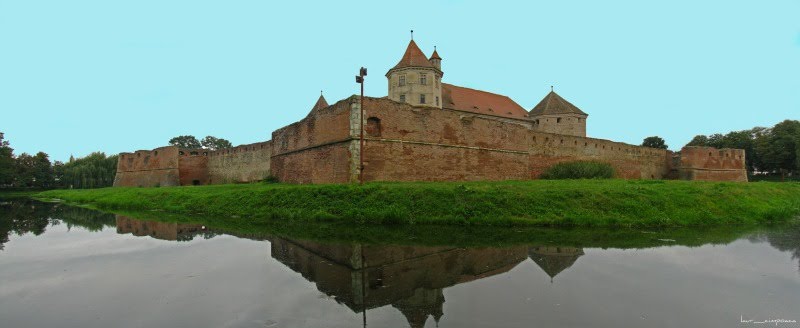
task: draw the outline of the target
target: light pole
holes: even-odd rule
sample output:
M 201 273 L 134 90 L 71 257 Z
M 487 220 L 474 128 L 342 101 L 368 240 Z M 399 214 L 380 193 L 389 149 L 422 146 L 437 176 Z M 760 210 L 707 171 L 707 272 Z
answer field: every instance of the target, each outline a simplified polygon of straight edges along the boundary
M 367 68 L 361 67 L 359 71 L 359 75 L 356 76 L 356 82 L 360 84 L 361 91 L 360 102 L 360 132 L 359 167 L 359 184 L 363 185 L 363 174 L 364 166 L 363 157 L 365 141 L 364 138 L 364 100 L 363 102 L 364 94 L 364 77 L 367 76 Z

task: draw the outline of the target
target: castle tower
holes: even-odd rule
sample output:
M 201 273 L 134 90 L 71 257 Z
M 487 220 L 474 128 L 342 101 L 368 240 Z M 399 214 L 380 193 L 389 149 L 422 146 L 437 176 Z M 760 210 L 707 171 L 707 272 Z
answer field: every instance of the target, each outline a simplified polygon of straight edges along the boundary
M 326 100 L 322 94 L 322 92 L 320 92 L 320 96 L 315 104 L 312 108 L 312 111 L 314 111 L 328 107 L 329 105 Z
M 587 114 L 551 90 L 529 113 L 529 117 L 533 122 L 533 130 L 541 132 L 586 137 L 586 122 Z
M 441 58 L 435 50 L 433 54 L 429 60 L 412 39 L 408 45 L 404 55 L 398 63 L 385 74 L 388 80 L 388 97 L 392 100 L 406 103 L 417 106 L 427 106 L 431 107 L 442 108 L 442 93 L 441 80 L 443 73 L 441 70 Z

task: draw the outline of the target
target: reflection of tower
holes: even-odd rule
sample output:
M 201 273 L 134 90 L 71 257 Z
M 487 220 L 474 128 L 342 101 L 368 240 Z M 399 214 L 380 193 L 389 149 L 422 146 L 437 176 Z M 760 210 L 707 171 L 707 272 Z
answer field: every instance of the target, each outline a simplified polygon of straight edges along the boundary
M 326 244 L 308 241 L 273 238 L 271 242 L 272 257 L 283 263 L 293 270 L 302 274 L 304 278 L 315 283 L 318 290 L 334 297 L 336 301 L 345 305 L 355 312 L 391 305 L 403 313 L 411 327 L 422 327 L 431 315 L 437 323 L 443 315 L 443 289 L 454 285 L 504 273 L 514 267 L 526 258 L 528 249 L 524 247 L 496 248 L 474 248 L 395 246 L 360 245 L 350 244 Z
M 561 272 L 572 266 L 580 256 L 584 255 L 583 248 L 567 247 L 545 246 L 540 246 L 538 247 L 531 247 L 528 253 L 530 258 L 546 273 L 551 277 L 551 281 L 557 275 Z
M 433 317 L 437 323 L 443 314 L 443 310 L 444 296 L 441 289 L 426 289 L 420 288 L 415 290 L 412 296 L 406 298 L 393 303 L 392 306 L 398 309 L 406 318 L 411 328 L 424 327 L 429 315 Z

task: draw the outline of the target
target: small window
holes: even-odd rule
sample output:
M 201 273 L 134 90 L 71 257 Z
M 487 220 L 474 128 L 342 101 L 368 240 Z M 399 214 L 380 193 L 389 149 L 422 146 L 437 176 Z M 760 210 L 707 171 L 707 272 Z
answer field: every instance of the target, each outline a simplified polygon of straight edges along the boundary
M 197 151 L 194 151 L 190 152 L 190 155 L 194 155 L 194 156 L 198 155 L 198 152 Z
M 439 106 L 439 98 L 437 95 L 435 98 L 436 106 Z
M 425 104 L 426 102 L 425 96 L 424 94 L 420 94 L 420 104 Z
M 179 151 L 179 155 L 184 155 L 184 152 L 183 151 Z
M 561 122 L 561 118 L 557 118 L 557 123 L 560 123 Z
M 406 76 L 404 75 L 400 75 L 399 77 L 399 81 L 398 85 L 401 86 L 405 86 L 406 84 Z
M 427 85 L 427 74 L 421 74 L 420 77 L 420 84 L 423 85 Z
M 401 94 L 399 98 L 399 101 L 402 102 L 406 102 L 406 99 L 405 94 Z
M 367 124 L 365 130 L 366 134 L 371 137 L 381 137 L 381 121 L 379 118 L 375 117 L 369 117 L 367 120 Z
M 440 89 L 440 80 L 438 76 L 435 77 L 435 82 L 437 90 L 439 87 Z

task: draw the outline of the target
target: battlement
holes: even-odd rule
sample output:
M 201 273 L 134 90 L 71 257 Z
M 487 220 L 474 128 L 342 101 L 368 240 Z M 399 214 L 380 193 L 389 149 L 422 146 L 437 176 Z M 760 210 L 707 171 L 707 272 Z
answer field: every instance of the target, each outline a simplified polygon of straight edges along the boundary
M 679 174 L 681 179 L 693 180 L 732 181 L 747 181 L 745 158 L 745 151 L 741 149 L 718 149 L 710 147 L 700 147 L 690 146 L 683 148 L 680 152 Z

